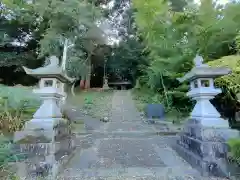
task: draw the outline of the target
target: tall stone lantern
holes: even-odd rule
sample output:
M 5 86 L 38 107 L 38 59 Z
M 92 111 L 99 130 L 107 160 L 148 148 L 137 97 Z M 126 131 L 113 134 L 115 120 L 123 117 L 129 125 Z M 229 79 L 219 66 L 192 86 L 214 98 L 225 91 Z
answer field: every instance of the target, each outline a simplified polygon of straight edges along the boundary
M 203 58 L 200 56 L 196 56 L 194 60 L 195 67 L 183 77 L 178 79 L 180 82 L 189 81 L 190 83 L 190 89 L 187 95 L 191 98 L 196 101 L 196 103 L 185 126 L 183 131 L 180 135 L 176 145 L 177 151 L 187 159 L 194 166 L 199 168 L 204 175 L 211 175 L 226 176 L 228 173 L 226 167 L 225 158 L 227 151 L 226 141 L 230 138 L 234 138 L 239 136 L 239 132 L 235 130 L 230 129 L 229 125 L 227 120 L 222 119 L 219 113 L 209 100 L 213 99 L 217 95 L 221 93 L 221 89 L 214 87 L 214 78 L 229 74 L 231 73 L 231 70 L 227 68 L 213 68 L 203 63 Z
M 39 172 L 47 174 L 45 179 L 55 179 L 68 160 L 70 154 L 74 148 L 74 141 L 71 134 L 70 122 L 66 119 L 64 119 L 61 109 L 58 103 L 66 98 L 66 94 L 64 90 L 64 84 L 72 80 L 63 74 L 62 69 L 58 65 L 59 62 L 57 56 L 50 56 L 50 65 L 33 70 L 23 67 L 27 74 L 40 78 L 39 89 L 35 89 L 34 92 L 40 96 L 43 101 L 41 105 L 34 115 L 32 119 L 26 122 L 22 130 L 14 133 L 14 141 L 18 144 L 20 144 L 21 150 L 28 155 L 28 159 L 23 162 L 19 162 L 18 169 L 20 169 L 17 174 L 23 179 L 35 173 L 34 178 Z

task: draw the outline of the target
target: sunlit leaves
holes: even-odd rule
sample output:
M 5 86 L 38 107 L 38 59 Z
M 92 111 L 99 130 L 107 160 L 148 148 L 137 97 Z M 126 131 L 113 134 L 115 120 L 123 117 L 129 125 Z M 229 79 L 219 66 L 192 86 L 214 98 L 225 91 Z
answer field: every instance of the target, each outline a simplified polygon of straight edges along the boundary
M 227 87 L 228 88 L 232 90 L 233 92 L 238 93 L 240 92 L 240 56 L 226 56 L 219 59 L 212 61 L 208 63 L 210 66 L 217 67 L 223 67 L 230 68 L 232 71 L 233 72 L 229 75 L 227 75 L 217 79 L 216 82 L 218 85 Z
M 214 0 L 202 0 L 200 5 L 195 4 L 193 1 L 184 1 L 186 2 L 170 0 L 162 1 L 154 0 L 148 1 L 140 0 L 136 0 L 132 2 L 136 9 L 135 18 L 139 33 L 143 40 L 147 50 L 150 51 L 148 58 L 149 62 L 149 66 L 145 71 L 145 76 L 139 80 L 144 79 L 145 83 L 154 90 L 158 90 L 163 95 L 169 95 L 165 96 L 167 101 L 173 97 L 179 97 L 176 101 L 187 91 L 176 88 L 180 85 L 176 82 L 176 78 L 182 76 L 191 69 L 193 64 L 192 61 L 197 52 L 209 61 L 220 58 L 223 56 L 231 55 L 236 53 L 236 45 L 240 48 L 240 35 L 237 35 L 240 29 L 239 21 L 235 20 L 240 18 L 240 3 L 229 3 L 224 8 L 214 4 Z M 218 85 L 228 87 L 235 92 L 239 92 L 239 73 L 235 71 L 237 70 L 237 66 L 236 63 L 234 72 L 230 75 L 220 78 L 216 81 Z M 224 62 L 218 60 L 214 61 L 215 65 L 221 64 L 221 65 L 233 63 L 229 58 L 225 58 Z M 171 1 L 171 6 L 167 3 Z M 152 9 L 156 10 L 153 13 Z
M 195 53 L 199 53 L 205 57 L 212 59 L 218 58 L 229 53 L 233 53 L 233 42 L 237 32 L 240 28 L 239 23 L 235 19 L 240 15 L 239 11 L 240 9 L 239 4 L 230 3 L 223 9 L 218 6 L 211 0 L 202 0 L 200 6 L 195 5 L 193 9 L 193 3 L 187 5 L 185 9 L 182 9 L 182 12 L 175 12 L 169 9 L 168 5 L 162 1 L 152 0 L 151 2 L 138 0 L 134 1 L 134 5 L 137 10 L 135 14 L 136 21 L 140 32 L 143 37 L 148 48 L 151 51 L 150 56 L 154 63 L 151 63 L 159 68 L 159 72 L 177 72 L 181 70 L 186 72 L 190 68 L 189 63 L 192 59 Z M 149 7 L 152 7 L 156 5 L 154 13 Z M 156 14 L 161 14 L 156 21 Z M 145 3 L 146 7 L 141 5 Z M 183 67 L 179 67 L 180 63 Z

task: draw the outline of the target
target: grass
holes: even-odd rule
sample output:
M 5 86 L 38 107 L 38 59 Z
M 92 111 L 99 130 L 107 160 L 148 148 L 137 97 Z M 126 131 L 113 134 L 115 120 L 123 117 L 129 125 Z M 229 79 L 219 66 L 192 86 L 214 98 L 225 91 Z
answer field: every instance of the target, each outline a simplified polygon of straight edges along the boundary
M 112 102 L 113 91 L 109 90 L 109 91 L 87 90 L 89 91 L 83 91 L 77 92 L 75 97 L 69 97 L 68 102 L 70 104 L 80 108 L 81 109 L 83 109 L 86 113 L 87 114 L 93 117 L 101 119 L 102 118 L 107 116 L 108 118 L 109 114 L 110 110 L 111 110 Z
M 228 142 L 229 148 L 230 146 L 229 159 L 230 159 L 234 160 L 240 167 L 240 138 L 236 138 L 234 139 L 230 139 Z
M 2 85 L 0 85 L 0 133 L 4 133 L 5 135 L 10 136 L 16 131 L 21 129 L 25 123 L 27 121 L 31 119 L 33 114 L 36 110 L 37 108 L 40 104 L 40 100 L 38 96 L 33 93 L 32 92 L 32 88 L 28 87 L 10 87 Z
M 155 94 L 151 91 L 150 91 L 147 89 L 133 89 L 132 92 L 133 98 L 135 102 L 136 107 L 140 112 L 144 112 L 145 110 L 145 108 L 148 103 L 152 103 L 153 101 L 152 99 Z
M 158 94 L 156 94 L 148 89 L 144 89 L 133 89 L 132 92 L 133 98 L 135 102 L 136 108 L 141 112 L 145 114 L 145 109 L 148 103 L 149 104 L 156 104 L 154 103 L 160 104 L 164 104 L 162 101 L 162 99 L 158 97 Z M 181 124 L 186 118 L 186 117 L 175 109 L 168 109 L 166 110 L 165 119 L 166 121 L 173 122 L 176 124 Z
M 32 90 L 34 89 L 31 87 L 11 87 L 5 86 L 0 84 L 0 96 L 1 98 L 5 98 L 7 97 L 9 101 L 8 100 L 9 104 L 7 105 L 13 108 L 18 108 L 20 104 L 24 101 L 25 101 L 25 106 L 30 108 L 32 107 L 36 107 L 40 105 L 40 99 L 38 95 L 33 93 Z
M 1 143 L 0 150 L 0 179 L 14 179 L 16 170 L 16 169 L 9 163 L 14 162 L 21 160 L 25 158 L 24 154 L 14 154 L 12 151 L 12 145 L 9 140 L 9 139 L 2 135 L 0 135 L 0 145 Z
M 40 100 L 38 96 L 32 93 L 32 87 L 11 87 L 5 86 L 0 84 L 0 145 L 1 143 L 0 152 L 0 179 L 14 179 L 14 172 L 12 168 L 9 164 L 11 162 L 15 162 L 23 158 L 23 155 L 16 154 L 12 151 L 12 147 L 11 140 L 15 131 L 20 130 L 24 126 L 25 122 L 31 119 L 33 114 L 37 108 L 40 104 Z

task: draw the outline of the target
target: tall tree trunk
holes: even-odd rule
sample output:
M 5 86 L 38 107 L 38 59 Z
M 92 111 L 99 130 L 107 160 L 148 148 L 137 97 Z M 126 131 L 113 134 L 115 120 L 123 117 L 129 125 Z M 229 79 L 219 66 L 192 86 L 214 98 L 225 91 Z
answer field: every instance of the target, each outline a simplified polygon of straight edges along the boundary
M 86 77 L 85 81 L 86 79 L 85 84 L 85 89 L 89 89 L 90 88 L 91 76 L 91 69 L 92 71 L 91 62 L 91 58 L 89 58 L 87 62 L 88 63 L 87 68 L 87 72 Z
M 91 74 L 91 69 L 92 71 L 91 64 L 91 57 L 92 53 L 89 53 L 87 58 L 86 61 L 87 67 L 87 71 L 85 75 L 85 89 L 89 89 L 90 88 Z
M 85 79 L 84 81 L 83 77 L 81 77 L 80 84 L 80 89 L 84 89 L 85 85 Z
M 86 74 L 85 72 L 82 72 L 80 83 L 80 89 L 86 89 L 90 88 L 90 84 L 91 72 L 91 58 L 90 60 L 91 56 L 91 53 L 89 53 L 85 61 L 85 62 L 87 66 L 87 70 Z M 90 72 L 90 79 L 89 77 L 88 79 L 88 75 Z M 89 63 L 90 65 L 90 70 L 89 67 Z M 89 83 L 87 80 L 89 79 Z
M 168 93 L 166 87 L 164 83 L 163 75 L 161 72 L 160 76 L 161 80 L 162 87 L 163 86 L 165 98 L 167 99 L 165 99 L 167 104 L 168 109 L 170 106 L 169 102 Z

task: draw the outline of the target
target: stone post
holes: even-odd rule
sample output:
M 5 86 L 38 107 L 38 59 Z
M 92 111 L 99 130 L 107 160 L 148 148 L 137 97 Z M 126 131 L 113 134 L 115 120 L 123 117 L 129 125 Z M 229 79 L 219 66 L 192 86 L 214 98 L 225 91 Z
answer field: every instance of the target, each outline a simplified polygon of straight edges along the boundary
M 225 161 L 228 149 L 226 143 L 227 140 L 231 138 L 239 137 L 239 132 L 235 130 L 230 129 L 229 126 L 228 121 L 221 118 L 219 113 L 216 109 L 211 103 L 210 100 L 214 98 L 217 94 L 221 93 L 221 89 L 215 88 L 214 85 L 214 78 L 229 74 L 231 72 L 230 69 L 224 68 L 212 68 L 202 63 L 203 61 L 202 57 L 198 56 L 194 59 L 195 63 L 195 67 L 188 73 L 182 78 L 178 79 L 181 82 L 186 81 L 190 81 L 190 90 L 187 94 L 189 97 L 196 101 L 196 105 L 194 107 L 186 124 L 182 133 L 181 133 L 177 142 L 176 149 L 189 163 L 196 167 L 201 171 L 203 175 L 227 176 L 228 174 Z
M 107 78 L 105 77 L 104 76 L 104 81 L 103 88 L 104 90 L 108 90 L 109 89 L 108 82 Z

